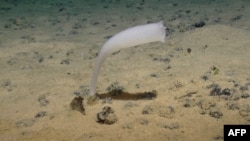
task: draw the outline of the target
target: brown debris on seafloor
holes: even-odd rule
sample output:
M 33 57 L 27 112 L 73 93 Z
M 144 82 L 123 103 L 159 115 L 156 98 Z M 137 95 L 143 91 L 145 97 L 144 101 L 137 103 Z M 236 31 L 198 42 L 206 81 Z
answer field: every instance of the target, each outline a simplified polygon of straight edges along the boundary
M 70 106 L 72 110 L 76 110 L 83 114 L 84 116 L 85 114 L 85 109 L 83 105 L 83 100 L 84 100 L 81 96 L 77 96 L 79 97 L 76 97 L 71 101 Z
M 113 98 L 111 99 L 127 100 L 151 100 L 156 98 L 157 96 L 157 91 L 155 90 L 150 91 L 152 92 L 143 92 L 131 93 L 120 90 L 113 90 L 111 91 L 106 93 L 100 94 L 96 94 L 100 99 L 104 99 L 108 97 Z
M 133 93 L 125 92 L 121 90 L 113 90 L 106 93 L 98 94 L 97 94 L 88 98 L 87 103 L 88 105 L 92 105 L 96 104 L 99 100 L 110 100 L 107 102 L 112 102 L 112 99 L 123 100 L 152 100 L 156 98 L 157 96 L 157 91 L 155 90 L 150 91 L 152 92 L 141 92 Z
M 132 93 L 126 92 L 125 88 L 117 82 L 115 82 L 106 88 L 107 92 L 106 93 L 98 94 L 95 95 L 101 99 L 109 98 L 109 97 L 113 99 L 126 100 L 151 100 L 157 97 L 157 91 L 155 90 L 150 91 L 152 92 L 142 92 Z
M 112 103 L 113 98 L 114 99 L 121 100 L 152 100 L 156 98 L 157 96 L 157 91 L 153 90 L 150 92 L 143 92 L 131 93 L 125 92 L 121 90 L 112 90 L 112 91 L 105 93 L 99 94 L 97 93 L 96 95 L 89 97 L 88 97 L 87 101 L 87 105 L 92 105 L 97 104 L 99 100 L 103 100 L 107 102 Z

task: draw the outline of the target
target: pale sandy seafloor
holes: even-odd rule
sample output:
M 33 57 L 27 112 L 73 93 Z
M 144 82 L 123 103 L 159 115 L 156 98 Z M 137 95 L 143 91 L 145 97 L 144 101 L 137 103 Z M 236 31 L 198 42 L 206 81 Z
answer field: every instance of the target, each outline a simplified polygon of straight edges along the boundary
M 95 141 L 103 140 L 140 141 L 162 140 L 177 141 L 190 141 L 195 140 L 200 141 L 223 140 L 223 124 L 250 124 L 250 39 L 249 27 L 250 17 L 250 3 L 246 0 L 231 0 L 195 1 L 183 3 L 178 1 L 162 0 L 129 1 L 121 2 L 117 0 L 89 1 L 74 0 L 70 1 L 24 1 L 6 0 L 0 2 L 0 137 L 1 141 L 32 141 L 36 140 Z M 111 56 L 105 61 L 98 79 L 97 93 L 105 93 L 107 88 L 116 82 L 127 91 L 132 93 L 156 90 L 159 96 L 152 100 L 114 100 L 110 103 L 103 104 L 103 100 L 92 106 L 88 106 L 84 100 L 86 115 L 82 115 L 80 112 L 71 110 L 70 105 L 71 100 L 78 94 L 83 95 L 88 90 L 96 55 L 108 37 L 128 27 L 163 20 L 170 33 L 165 43 L 153 43 L 123 50 Z M 108 125 L 96 122 L 96 116 L 106 104 L 113 108 L 118 119 L 114 124 Z M 193 26 L 196 22 L 204 21 L 206 25 L 199 28 Z

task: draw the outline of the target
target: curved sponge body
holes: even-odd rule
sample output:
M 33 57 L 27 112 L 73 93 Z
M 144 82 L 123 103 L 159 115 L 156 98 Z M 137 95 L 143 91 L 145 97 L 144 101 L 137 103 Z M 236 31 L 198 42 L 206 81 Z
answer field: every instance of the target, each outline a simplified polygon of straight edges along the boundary
M 159 21 L 161 22 L 142 25 L 137 26 L 130 28 L 129 28 L 116 34 L 105 43 L 102 48 L 98 56 L 94 69 L 92 79 L 90 86 L 90 94 L 91 96 L 95 94 L 96 85 L 101 66 L 107 56 L 121 49 L 131 47 L 138 45 L 154 42 L 158 41 L 165 42 L 165 28 L 162 21 Z

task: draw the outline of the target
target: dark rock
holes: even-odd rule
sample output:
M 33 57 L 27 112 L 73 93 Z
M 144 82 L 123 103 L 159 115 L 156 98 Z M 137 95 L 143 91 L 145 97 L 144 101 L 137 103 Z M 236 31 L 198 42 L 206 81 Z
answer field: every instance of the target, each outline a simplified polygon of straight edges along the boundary
M 248 86 L 241 86 L 240 89 L 241 91 L 245 91 L 248 90 Z
M 70 60 L 68 59 L 64 59 L 66 60 L 63 60 L 59 63 L 62 64 L 70 64 Z
M 5 88 L 11 86 L 12 85 L 10 80 L 8 80 L 4 81 L 1 85 L 1 87 Z
M 105 36 L 105 39 L 109 39 L 114 35 L 107 35 L 109 36 Z
M 67 8 L 61 8 L 57 11 L 61 12 L 65 10 Z
M 205 26 L 205 22 L 203 21 L 199 21 L 201 22 L 196 22 L 194 25 L 194 27 L 199 28 Z
M 227 96 L 231 95 L 231 93 L 230 89 L 226 88 L 222 90 L 220 94 L 221 95 L 226 95 Z
M 97 22 L 93 22 L 92 25 L 99 25 L 101 23 Z
M 38 62 L 41 63 L 44 61 L 44 57 L 42 56 L 38 58 Z
M 190 98 L 186 98 L 185 100 L 184 98 L 184 102 L 183 106 L 187 108 L 193 107 L 196 106 L 195 100 Z
M 238 15 L 235 17 L 231 18 L 231 21 L 237 21 L 241 19 L 242 17 L 242 15 Z
M 85 114 L 85 109 L 83 105 L 83 100 L 84 100 L 81 96 L 77 96 L 79 97 L 76 97 L 71 101 L 70 106 L 72 110 L 76 110 L 83 114 L 84 116 Z
M 172 6 L 174 6 L 174 7 L 179 5 L 177 3 L 173 3 Z
M 210 116 L 218 119 L 222 117 L 223 115 L 223 113 L 217 110 L 211 110 L 209 113 Z
M 41 106 L 45 106 L 49 104 L 49 102 L 44 95 L 42 97 L 41 95 L 38 99 L 38 103 L 39 102 Z
M 201 77 L 202 79 L 206 81 L 207 80 L 209 79 L 208 76 L 205 75 Z
M 248 98 L 250 95 L 247 93 L 245 93 L 241 95 L 241 98 Z
M 227 103 L 227 108 L 230 110 L 238 110 L 239 108 L 239 104 L 234 102 L 231 102 Z
M 135 84 L 135 87 L 139 89 L 140 88 L 140 84 Z
M 218 87 L 214 87 L 210 92 L 210 96 L 213 96 L 220 95 L 221 90 L 222 89 Z
M 206 88 L 212 89 L 210 92 L 210 96 L 229 96 L 233 93 L 232 92 L 229 88 L 226 88 L 222 90 L 221 89 L 218 84 L 213 84 L 209 86 Z
M 153 61 L 157 61 L 166 63 L 170 63 L 171 60 L 169 58 L 161 56 L 156 56 L 158 57 L 153 57 Z
M 45 111 L 42 111 L 38 112 L 35 116 L 35 118 L 41 118 L 42 117 L 47 116 L 47 112 Z
M 153 73 L 149 75 L 152 77 L 158 78 L 160 76 L 157 74 Z
M 71 56 L 69 55 L 74 54 L 74 50 L 69 50 L 66 52 L 66 56 Z
M 102 111 L 97 114 L 97 122 L 105 124 L 111 124 L 115 123 L 118 119 L 114 113 L 114 112 L 113 108 L 109 107 L 110 106 L 107 106 L 103 107 Z

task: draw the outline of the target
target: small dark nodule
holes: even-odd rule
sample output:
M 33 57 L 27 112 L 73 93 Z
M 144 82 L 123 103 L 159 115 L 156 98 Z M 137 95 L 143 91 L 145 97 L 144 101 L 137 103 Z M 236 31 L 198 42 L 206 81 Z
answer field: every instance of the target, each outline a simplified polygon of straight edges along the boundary
M 201 22 L 196 22 L 194 25 L 194 27 L 199 28 L 205 26 L 205 22 L 203 21 L 199 21 Z

